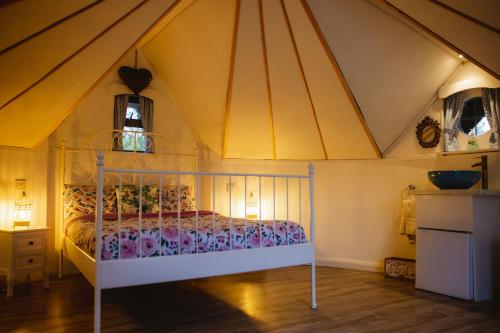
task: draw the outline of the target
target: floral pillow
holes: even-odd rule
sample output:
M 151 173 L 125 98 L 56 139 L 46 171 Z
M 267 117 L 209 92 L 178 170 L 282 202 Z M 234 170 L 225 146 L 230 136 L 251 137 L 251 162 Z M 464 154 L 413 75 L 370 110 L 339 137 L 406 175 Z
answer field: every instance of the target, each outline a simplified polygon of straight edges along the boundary
M 171 212 L 175 212 L 179 209 L 177 208 L 178 200 L 178 186 L 164 186 L 162 189 L 162 211 Z M 192 211 L 196 209 L 193 187 L 188 185 L 181 185 L 180 190 L 180 211 Z
M 76 216 L 95 213 L 96 203 L 96 187 L 93 185 L 65 185 L 63 194 L 64 200 L 64 219 L 71 218 Z M 112 213 L 117 211 L 116 191 L 111 187 L 104 187 L 103 196 L 103 213 Z
M 119 197 L 118 202 L 121 203 L 121 213 L 138 213 L 140 205 L 140 187 L 133 185 L 123 185 L 120 193 L 120 188 L 116 185 L 116 195 Z M 155 213 L 159 212 L 159 191 L 157 185 L 143 185 L 142 188 L 142 201 L 141 199 L 143 213 Z

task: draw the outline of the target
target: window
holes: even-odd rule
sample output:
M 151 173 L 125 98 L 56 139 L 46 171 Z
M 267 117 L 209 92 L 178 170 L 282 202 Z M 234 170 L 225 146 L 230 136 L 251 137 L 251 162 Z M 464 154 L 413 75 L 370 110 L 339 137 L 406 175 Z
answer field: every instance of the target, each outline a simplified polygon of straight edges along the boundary
M 151 141 L 145 132 L 152 132 L 152 119 L 153 101 L 143 96 L 135 95 L 115 95 L 115 101 L 114 128 L 121 131 L 114 134 L 114 150 L 120 151 L 139 152 L 151 152 Z
M 491 129 L 490 125 L 486 117 L 483 105 L 483 101 L 481 97 L 472 97 L 465 101 L 461 117 L 458 125 L 460 129 L 463 133 L 468 135 L 479 136 L 484 134 L 490 131 Z
M 122 142 L 122 151 L 133 151 L 146 152 L 146 142 L 145 137 L 143 133 L 144 129 L 141 119 L 139 101 L 137 96 L 130 96 L 128 100 L 128 104 L 127 106 L 125 124 L 123 128 L 124 133 L 123 133 L 121 138 Z

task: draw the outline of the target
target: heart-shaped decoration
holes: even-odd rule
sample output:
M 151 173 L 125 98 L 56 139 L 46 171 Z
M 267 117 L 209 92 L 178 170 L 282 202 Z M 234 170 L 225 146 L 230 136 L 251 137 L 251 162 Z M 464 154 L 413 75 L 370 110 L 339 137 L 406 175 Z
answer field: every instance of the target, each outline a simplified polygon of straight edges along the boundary
M 129 88 L 131 90 L 137 95 L 149 85 L 153 78 L 152 73 L 148 70 L 143 68 L 139 68 L 139 69 L 126 66 L 119 67 L 119 75 L 121 79 Z

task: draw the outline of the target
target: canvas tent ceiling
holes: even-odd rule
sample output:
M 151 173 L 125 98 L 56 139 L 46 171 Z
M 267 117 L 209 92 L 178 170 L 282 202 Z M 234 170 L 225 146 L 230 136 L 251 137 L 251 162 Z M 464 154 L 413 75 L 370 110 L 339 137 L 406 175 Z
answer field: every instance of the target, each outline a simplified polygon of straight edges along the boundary
M 225 158 L 286 159 L 353 159 L 376 158 L 391 145 L 422 110 L 436 98 L 437 91 L 459 64 L 457 49 L 498 79 L 499 67 L 498 19 L 480 8 L 498 6 L 498 2 L 482 0 L 475 6 L 460 0 L 434 1 L 389 0 L 385 1 L 297 0 L 165 0 L 47 1 L 25 0 L 0 8 L 0 30 L 7 32 L 0 37 L 0 65 L 2 77 L 0 95 L 0 145 L 32 147 L 46 138 L 90 89 L 132 47 L 139 47 L 164 81 L 179 110 L 204 144 Z M 455 32 L 458 24 L 465 24 L 473 25 L 466 37 Z M 458 12 L 477 19 L 467 19 Z

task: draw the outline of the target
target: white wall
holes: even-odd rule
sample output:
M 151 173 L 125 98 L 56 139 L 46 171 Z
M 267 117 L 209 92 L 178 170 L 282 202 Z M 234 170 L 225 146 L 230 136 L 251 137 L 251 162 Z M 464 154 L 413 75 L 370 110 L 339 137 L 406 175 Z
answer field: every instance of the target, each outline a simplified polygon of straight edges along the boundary
M 0 148 L 0 226 L 12 226 L 12 212 L 14 201 L 14 181 L 18 178 L 23 178 L 27 180 L 28 191 L 28 195 L 32 201 L 32 225 L 42 226 L 46 226 L 47 206 L 47 193 L 46 195 L 47 183 L 48 145 L 45 140 L 35 151 L 24 149 L 4 148 Z
M 420 189 L 434 188 L 427 178 L 427 171 L 434 169 L 469 169 L 471 163 L 475 161 L 471 155 L 415 159 L 393 159 L 357 161 L 315 161 L 315 197 L 317 241 L 317 254 L 320 264 L 379 271 L 383 269 L 383 261 L 385 257 L 395 256 L 409 258 L 415 258 L 415 245 L 409 243 L 405 237 L 398 234 L 399 224 L 399 209 L 401 190 L 411 184 L 416 185 Z M 226 160 L 222 161 L 214 154 L 208 159 L 204 170 L 233 172 L 284 173 L 307 174 L 307 162 Z M 500 153 L 489 153 L 490 181 L 490 189 L 500 189 Z M 227 207 L 221 206 L 220 200 L 227 200 L 227 191 L 223 183 L 217 186 L 217 210 L 227 214 Z M 210 210 L 211 194 L 208 189 L 206 196 L 205 208 Z M 241 194 L 243 185 L 240 181 L 233 190 Z M 206 184 L 204 188 L 209 189 L 210 184 Z
M 439 169 L 472 169 L 471 164 L 475 163 L 481 154 L 442 156 L 444 142 L 442 137 L 437 147 L 429 149 L 422 148 L 418 143 L 415 133 L 417 124 L 427 115 L 443 123 L 442 100 L 437 98 L 437 91 L 436 98 L 423 113 L 410 124 L 385 154 L 383 160 L 369 160 L 319 161 L 314 163 L 316 168 L 315 197 L 317 236 L 317 256 L 321 264 L 370 270 L 383 270 L 383 258 L 393 256 L 415 258 L 415 245 L 408 242 L 405 237 L 398 234 L 399 222 L 399 207 L 401 191 L 410 184 L 416 185 L 420 189 L 432 189 L 436 188 L 427 180 L 427 171 Z M 205 169 L 215 171 L 307 174 L 307 162 L 230 160 L 222 161 L 214 153 L 209 153 L 205 165 Z M 500 190 L 500 152 L 489 152 L 489 188 Z M 475 80 L 480 80 L 480 74 L 466 65 L 465 72 L 459 69 L 454 75 L 462 80 L 468 80 L 468 73 L 473 73 Z M 217 198 L 227 196 L 225 187 L 219 185 L 217 189 Z M 206 209 L 210 207 L 210 195 L 204 196 Z M 228 207 L 216 207 L 226 213 Z M 241 192 L 241 182 L 238 186 L 235 191 Z M 475 187 L 480 188 L 480 182 Z

